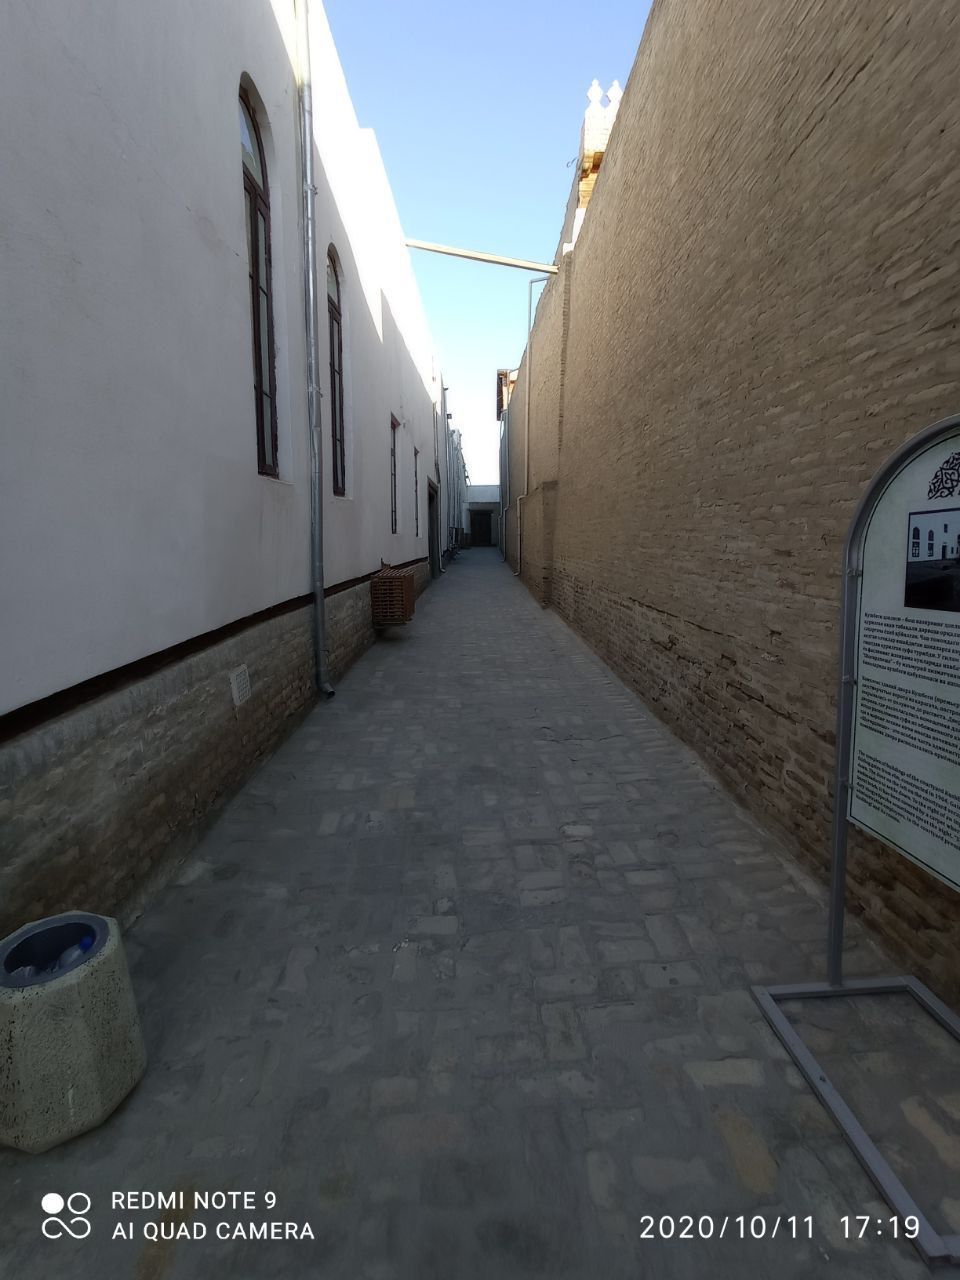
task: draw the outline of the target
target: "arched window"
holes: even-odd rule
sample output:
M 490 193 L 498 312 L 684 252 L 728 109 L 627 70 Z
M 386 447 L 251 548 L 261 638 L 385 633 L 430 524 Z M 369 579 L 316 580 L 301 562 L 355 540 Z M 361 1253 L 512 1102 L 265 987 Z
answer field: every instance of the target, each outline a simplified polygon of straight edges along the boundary
M 277 427 L 273 313 L 271 275 L 269 190 L 262 142 L 252 107 L 245 95 L 241 93 L 239 107 L 249 269 L 257 439 L 258 471 L 265 475 L 277 477 Z
M 332 474 L 334 494 L 345 495 L 345 447 L 343 379 L 343 348 L 341 298 L 339 273 L 333 254 L 329 252 L 327 260 L 327 284 L 329 331 L 330 390 L 332 431 Z

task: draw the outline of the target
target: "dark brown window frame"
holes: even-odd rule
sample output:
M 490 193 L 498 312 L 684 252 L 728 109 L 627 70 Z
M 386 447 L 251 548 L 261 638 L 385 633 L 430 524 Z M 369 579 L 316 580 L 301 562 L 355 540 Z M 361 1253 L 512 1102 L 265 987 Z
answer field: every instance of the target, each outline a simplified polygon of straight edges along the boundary
M 255 109 L 247 94 L 241 91 L 239 96 L 253 127 L 263 178 L 262 188 L 244 163 L 243 176 L 249 269 L 258 471 L 263 475 L 278 479 L 278 444 L 271 243 L 271 230 L 268 175 L 263 145 Z M 267 334 L 262 333 L 260 298 L 261 292 L 266 298 Z M 265 281 L 261 280 L 260 257 L 260 217 L 263 221 L 263 251 Z M 266 345 L 268 387 L 263 386 L 264 345 Z M 264 396 L 269 400 L 269 422 L 264 409 Z M 268 459 L 267 447 L 268 431 L 272 458 L 272 464 Z
M 398 534 L 397 484 L 397 435 L 400 425 L 397 419 L 391 415 L 391 534 Z
M 335 255 L 328 250 L 328 264 L 333 273 L 337 294 L 336 301 L 328 294 L 329 357 L 330 371 L 332 450 L 332 468 L 333 494 L 343 497 L 346 493 L 343 371 L 343 347 L 340 273 Z

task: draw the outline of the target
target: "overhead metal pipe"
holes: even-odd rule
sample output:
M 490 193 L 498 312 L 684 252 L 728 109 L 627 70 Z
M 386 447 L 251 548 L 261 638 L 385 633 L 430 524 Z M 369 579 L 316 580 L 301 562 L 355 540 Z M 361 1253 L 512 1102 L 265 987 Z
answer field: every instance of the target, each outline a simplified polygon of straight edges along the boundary
M 405 242 L 407 247 L 426 251 L 525 270 L 555 274 L 559 271 L 556 265 L 492 254 L 480 251 L 468 250 L 408 238 Z
M 318 291 L 315 202 L 317 190 L 315 180 L 308 0 L 296 0 L 298 56 L 298 91 L 301 141 L 303 257 L 309 448 L 310 452 L 311 516 L 311 573 L 314 602 L 314 654 L 318 692 L 325 698 L 333 698 L 335 691 L 329 682 L 327 666 L 323 555 L 323 475 L 320 406 L 321 393 L 319 380 L 320 360 L 317 308 Z

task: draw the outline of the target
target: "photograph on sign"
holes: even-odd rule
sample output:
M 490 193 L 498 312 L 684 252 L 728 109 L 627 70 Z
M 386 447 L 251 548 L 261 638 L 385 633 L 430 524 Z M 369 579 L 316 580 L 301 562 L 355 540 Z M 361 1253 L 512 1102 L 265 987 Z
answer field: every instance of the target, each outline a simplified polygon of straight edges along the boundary
M 960 433 L 919 453 L 902 467 L 878 498 L 865 532 L 857 616 L 856 677 L 848 817 L 860 828 L 876 836 L 960 890 L 960 449 Z
M 960 507 L 941 510 L 928 510 L 910 513 L 908 524 L 908 540 L 904 605 L 909 608 L 932 609 L 960 613 Z

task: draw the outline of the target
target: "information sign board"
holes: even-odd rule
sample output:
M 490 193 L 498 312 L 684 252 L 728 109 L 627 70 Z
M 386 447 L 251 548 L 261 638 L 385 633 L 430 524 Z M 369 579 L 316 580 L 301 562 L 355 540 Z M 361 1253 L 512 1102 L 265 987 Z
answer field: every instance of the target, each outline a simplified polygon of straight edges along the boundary
M 848 816 L 851 822 L 900 851 L 955 888 L 960 889 L 960 429 L 938 439 L 909 456 L 878 493 L 866 520 L 862 543 L 856 613 L 853 715 L 849 759 Z

